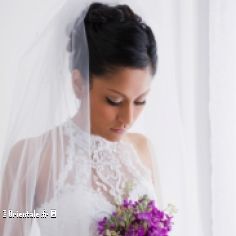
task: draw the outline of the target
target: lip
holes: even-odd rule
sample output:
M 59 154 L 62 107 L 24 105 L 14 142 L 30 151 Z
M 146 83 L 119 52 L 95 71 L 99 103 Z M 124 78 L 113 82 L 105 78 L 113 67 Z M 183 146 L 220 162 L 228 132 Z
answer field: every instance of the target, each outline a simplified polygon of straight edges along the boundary
M 119 134 L 125 133 L 125 129 L 121 128 L 111 128 L 112 131 Z

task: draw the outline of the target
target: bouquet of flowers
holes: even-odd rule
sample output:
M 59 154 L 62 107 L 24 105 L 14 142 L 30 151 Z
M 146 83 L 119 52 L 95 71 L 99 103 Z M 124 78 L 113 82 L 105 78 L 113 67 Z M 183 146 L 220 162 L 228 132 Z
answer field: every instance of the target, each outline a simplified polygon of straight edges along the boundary
M 173 205 L 169 204 L 167 209 L 164 211 L 159 210 L 155 205 L 155 202 L 147 197 L 147 195 L 143 195 L 138 201 L 134 201 L 125 199 L 122 204 L 116 204 L 116 211 L 112 213 L 111 217 L 105 217 L 98 222 L 98 234 L 101 236 L 168 236 L 168 233 L 171 231 L 173 222 L 172 220 L 173 216 L 171 214 L 177 212 Z

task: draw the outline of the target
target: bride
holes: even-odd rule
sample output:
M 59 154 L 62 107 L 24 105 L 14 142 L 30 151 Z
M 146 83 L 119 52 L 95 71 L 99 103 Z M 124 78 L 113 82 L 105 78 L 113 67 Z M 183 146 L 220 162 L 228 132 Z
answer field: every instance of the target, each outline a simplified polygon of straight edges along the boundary
M 16 118 L 10 132 L 4 155 L 4 167 L 1 173 L 1 198 L 0 207 L 3 214 L 0 220 L 0 234 L 5 236 L 16 235 L 29 235 L 33 219 L 37 220 L 42 236 L 54 235 L 63 236 L 67 234 L 71 236 L 80 235 L 97 235 L 97 222 L 114 211 L 116 203 L 120 202 L 125 198 L 136 200 L 145 193 L 161 207 L 160 187 L 158 181 L 158 175 L 149 140 L 142 134 L 128 132 L 145 107 L 148 94 L 151 88 L 151 82 L 156 70 L 157 59 L 155 38 L 151 29 L 139 16 L 134 13 L 128 5 L 110 5 L 99 3 L 92 3 L 78 16 L 78 7 L 70 7 L 70 11 L 63 9 L 49 22 L 47 30 L 43 30 L 39 42 L 34 43 L 34 47 L 23 57 L 23 67 L 28 74 L 28 78 L 22 71 L 22 81 L 26 89 L 19 92 L 22 98 L 16 101 L 23 105 L 14 110 Z M 66 25 L 71 19 L 75 19 L 72 25 Z M 34 73 L 29 73 L 29 68 L 33 68 Z M 67 28 L 67 36 L 64 29 Z M 68 59 L 64 60 L 67 55 Z

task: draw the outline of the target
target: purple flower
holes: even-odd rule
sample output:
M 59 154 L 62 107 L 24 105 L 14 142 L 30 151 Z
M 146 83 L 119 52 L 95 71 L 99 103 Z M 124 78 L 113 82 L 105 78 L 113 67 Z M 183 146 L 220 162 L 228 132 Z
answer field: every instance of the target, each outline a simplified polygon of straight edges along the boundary
M 109 218 L 104 217 L 103 219 L 98 222 L 98 231 L 99 235 L 104 236 L 108 235 L 112 235 L 137 236 L 168 236 L 168 235 L 172 228 L 173 220 L 172 222 L 173 216 L 168 215 L 166 212 L 160 210 L 155 206 L 155 202 L 144 195 L 137 201 L 133 201 L 126 198 L 121 205 L 116 205 L 116 211 L 112 213 Z

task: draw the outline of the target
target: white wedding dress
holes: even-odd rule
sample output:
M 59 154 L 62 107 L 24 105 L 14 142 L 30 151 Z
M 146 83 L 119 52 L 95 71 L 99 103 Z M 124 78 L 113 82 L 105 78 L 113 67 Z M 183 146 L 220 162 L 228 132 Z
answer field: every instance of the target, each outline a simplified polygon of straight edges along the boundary
M 149 169 L 142 163 L 134 147 L 129 143 L 123 141 L 111 142 L 99 136 L 91 135 L 90 151 L 84 148 L 87 145 L 81 146 L 82 139 L 86 140 L 86 135 L 71 119 L 63 124 L 63 128 L 70 138 L 66 149 L 67 162 L 65 167 L 59 177 L 55 196 L 36 209 L 38 213 L 44 210 L 49 211 L 56 208 L 56 218 L 57 224 L 54 224 L 54 218 L 45 220 L 44 218 L 37 219 L 41 235 L 44 236 L 92 236 L 97 235 L 97 222 L 110 214 L 115 210 L 114 201 L 116 200 L 121 201 L 124 195 L 124 191 L 127 187 L 126 183 L 132 183 L 133 188 L 129 192 L 129 199 L 136 200 L 142 195 L 147 194 L 152 200 L 157 200 Z M 73 173 L 73 182 L 67 180 L 70 174 Z M 87 158 L 88 151 L 92 154 Z

